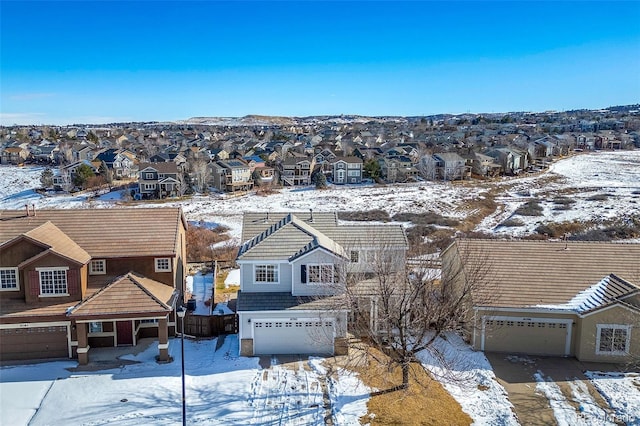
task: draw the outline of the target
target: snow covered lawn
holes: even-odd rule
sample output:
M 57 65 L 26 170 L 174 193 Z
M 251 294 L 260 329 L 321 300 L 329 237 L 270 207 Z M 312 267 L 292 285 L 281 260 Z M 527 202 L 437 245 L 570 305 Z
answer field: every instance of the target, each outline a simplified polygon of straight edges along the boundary
M 70 372 L 64 368 L 76 367 L 76 362 L 65 361 L 0 368 L 1 424 L 16 426 L 28 424 L 35 425 L 67 424 L 82 425 L 139 425 L 143 424 L 166 425 L 180 424 L 181 419 L 181 383 L 180 340 L 171 339 L 170 352 L 176 361 L 169 364 L 157 364 L 154 358 L 157 353 L 156 344 L 136 356 L 127 356 L 122 358 L 140 362 L 116 369 L 92 372 Z M 330 386 L 338 391 L 322 392 L 327 380 L 320 365 L 321 360 L 300 361 L 294 370 L 277 365 L 269 369 L 262 369 L 255 357 L 238 357 L 238 339 L 234 335 L 227 338 L 216 352 L 216 340 L 185 341 L 187 423 L 207 425 L 256 425 L 291 424 L 310 425 L 323 424 L 326 408 L 322 398 L 326 392 L 331 409 L 330 413 L 336 419 L 349 419 L 347 424 L 365 414 L 369 391 L 360 385 L 353 385 L 355 377 L 343 371 Z M 347 385 L 341 386 L 343 376 Z
M 505 390 L 497 381 L 489 362 L 482 352 L 473 351 L 456 333 L 447 333 L 446 339 L 438 338 L 429 349 L 418 354 L 419 359 L 427 371 L 431 373 L 457 401 L 465 412 L 470 415 L 476 425 L 519 425 Z
M 605 372 L 587 371 L 585 374 L 590 380 L 599 392 L 615 411 L 614 415 L 609 417 L 609 421 L 618 423 L 623 422 L 629 426 L 634 425 L 640 425 L 640 373 L 613 373 Z

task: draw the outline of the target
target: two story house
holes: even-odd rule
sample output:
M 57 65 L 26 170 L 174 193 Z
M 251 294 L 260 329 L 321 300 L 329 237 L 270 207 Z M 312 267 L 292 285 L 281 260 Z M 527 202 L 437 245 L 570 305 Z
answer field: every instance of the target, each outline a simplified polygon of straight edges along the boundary
M 337 157 L 331 161 L 332 169 L 332 182 L 335 184 L 357 184 L 362 183 L 363 167 L 363 160 L 357 157 Z
M 463 179 L 468 173 L 465 159 L 456 153 L 447 152 L 445 153 L 437 153 L 432 155 L 435 161 L 436 167 L 436 176 L 443 180 L 452 180 Z
M 240 289 L 237 300 L 239 328 L 240 353 L 245 356 L 268 354 L 341 354 L 348 352 L 347 337 L 349 305 L 345 293 L 348 286 L 355 285 L 354 280 L 367 278 L 367 273 L 372 273 L 375 267 L 371 262 L 379 252 L 395 253 L 403 257 L 407 249 L 407 239 L 401 226 L 383 224 L 379 225 L 343 224 L 339 222 L 336 213 L 245 213 L 243 218 L 242 245 L 236 258 L 240 269 Z M 371 319 L 375 317 L 375 303 L 370 302 Z
M 27 207 L 26 211 L 0 211 L 0 360 L 55 358 L 77 358 L 80 364 L 87 364 L 91 347 L 135 346 L 142 337 L 154 337 L 158 339 L 159 360 L 168 361 L 168 336 L 175 331 L 175 307 L 183 302 L 186 253 L 185 239 L 187 223 L 179 208 L 69 210 L 32 210 Z
M 127 150 L 110 148 L 97 154 L 94 159 L 97 161 L 104 162 L 113 173 L 113 177 L 116 179 L 129 178 L 135 176 L 138 169 L 136 163 L 135 154 Z
M 211 172 L 210 181 L 212 186 L 220 191 L 227 192 L 244 191 L 253 189 L 253 182 L 251 169 L 249 165 L 243 161 L 238 159 L 230 159 L 225 161 L 218 161 L 214 163 L 210 163 L 210 168 Z
M 314 170 L 315 164 L 315 158 L 307 159 L 309 158 L 285 158 L 280 164 L 280 179 L 283 185 L 287 186 L 310 185 L 311 183 L 311 175 Z
M 182 174 L 177 164 L 172 162 L 165 162 L 161 163 L 142 163 L 139 165 L 138 180 L 138 190 L 141 198 L 159 198 L 174 197 L 180 195 L 180 191 L 182 182 Z

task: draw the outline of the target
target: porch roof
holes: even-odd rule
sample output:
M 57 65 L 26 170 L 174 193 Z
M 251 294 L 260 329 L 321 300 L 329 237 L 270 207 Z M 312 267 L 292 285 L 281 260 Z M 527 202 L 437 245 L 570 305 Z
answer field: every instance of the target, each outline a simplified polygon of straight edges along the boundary
M 171 312 L 177 294 L 174 288 L 148 278 L 130 272 L 122 276 L 118 277 L 84 301 L 69 310 L 69 317 L 76 319 L 87 317 L 105 316 L 116 315 L 121 316 L 125 314 L 137 315 L 144 314 L 164 314 Z

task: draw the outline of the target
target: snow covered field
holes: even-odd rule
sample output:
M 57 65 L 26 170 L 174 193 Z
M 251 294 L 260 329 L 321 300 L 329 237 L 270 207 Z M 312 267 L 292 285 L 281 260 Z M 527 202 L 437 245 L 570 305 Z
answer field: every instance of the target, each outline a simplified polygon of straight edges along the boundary
M 547 173 L 491 182 L 465 183 L 432 182 L 386 185 L 331 186 L 328 190 L 317 191 L 312 188 L 286 188 L 267 196 L 247 195 L 238 197 L 216 194 L 209 196 L 198 196 L 179 202 L 162 202 L 154 205 L 181 205 L 189 221 L 202 221 L 208 224 L 221 224 L 229 227 L 231 236 L 239 240 L 242 212 L 267 210 L 276 211 L 347 211 L 384 210 L 392 216 L 401 212 L 421 213 L 432 212 L 448 217 L 462 219 L 470 213 L 470 203 L 487 196 L 489 191 L 497 191 L 496 201 L 500 204 L 495 212 L 484 219 L 475 230 L 515 236 L 529 234 L 541 223 L 575 221 L 597 221 L 636 214 L 640 209 L 640 150 L 632 151 L 600 152 L 588 153 L 559 160 L 552 165 Z M 38 186 L 43 167 L 24 167 L 2 166 L 0 170 L 0 208 L 24 208 L 24 204 L 35 204 L 37 208 L 112 208 L 120 198 L 120 193 L 107 194 L 91 200 L 88 195 L 42 195 L 33 191 Z M 513 216 L 517 208 L 533 198 L 541 199 L 542 216 Z M 523 225 L 508 227 L 500 226 L 507 218 L 516 217 Z M 563 206 L 553 202 L 560 195 L 570 199 Z M 154 202 L 137 205 L 153 206 Z

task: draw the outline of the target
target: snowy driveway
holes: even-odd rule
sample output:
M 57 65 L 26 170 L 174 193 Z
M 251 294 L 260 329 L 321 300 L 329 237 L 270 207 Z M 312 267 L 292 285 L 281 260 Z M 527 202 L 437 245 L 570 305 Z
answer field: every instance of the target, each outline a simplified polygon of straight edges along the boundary
M 602 364 L 582 363 L 573 358 L 535 357 L 489 353 L 487 356 L 499 381 L 508 392 L 510 400 L 521 424 L 557 424 L 561 426 L 571 426 L 612 425 L 623 422 L 628 425 L 640 425 L 640 373 L 628 373 L 585 371 L 591 368 L 618 368 L 623 366 Z
M 258 358 L 239 357 L 237 353 L 237 339 L 235 335 L 228 338 L 216 352 L 216 340 L 185 341 L 187 423 L 203 425 L 290 425 L 325 425 L 325 416 L 332 418 L 336 424 L 358 424 L 357 419 L 366 413 L 368 391 L 356 378 L 344 371 L 339 372 L 336 380 L 327 378 L 319 358 L 297 362 L 293 369 L 278 365 L 263 370 L 258 363 Z M 181 422 L 181 382 L 180 341 L 173 339 L 170 343 L 170 353 L 176 359 L 173 363 L 161 365 L 156 363 L 154 358 L 157 352 L 155 345 L 136 356 L 127 356 L 123 358 L 140 362 L 115 369 L 92 372 L 70 372 L 64 368 L 75 367 L 75 362 L 66 361 L 0 368 L 1 424 L 14 426 L 63 424 L 86 425 L 175 425 Z

